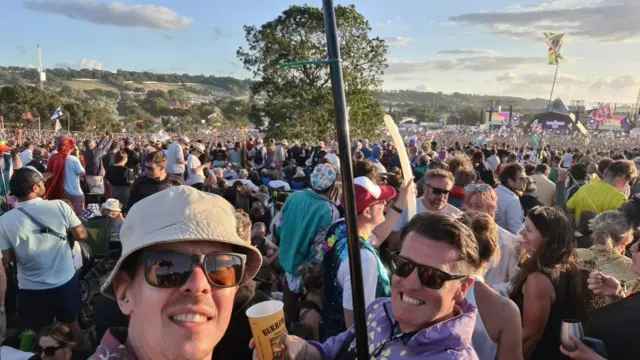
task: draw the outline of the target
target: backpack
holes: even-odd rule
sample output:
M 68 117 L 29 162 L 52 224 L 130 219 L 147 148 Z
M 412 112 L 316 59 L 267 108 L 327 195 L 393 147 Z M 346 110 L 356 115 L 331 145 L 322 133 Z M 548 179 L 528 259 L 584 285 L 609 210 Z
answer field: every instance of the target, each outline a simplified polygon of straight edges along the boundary
M 256 147 L 255 150 L 254 157 L 253 155 L 253 160 L 254 164 L 259 166 L 263 165 L 264 161 L 264 156 L 261 147 L 260 149 Z

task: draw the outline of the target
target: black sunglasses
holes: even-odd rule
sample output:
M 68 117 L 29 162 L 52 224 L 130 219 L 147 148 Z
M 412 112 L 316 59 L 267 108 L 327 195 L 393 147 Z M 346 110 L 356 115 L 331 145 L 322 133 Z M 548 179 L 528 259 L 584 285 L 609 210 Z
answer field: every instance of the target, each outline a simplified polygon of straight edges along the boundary
M 200 266 L 204 271 L 209 282 L 213 286 L 217 288 L 226 288 L 238 285 L 241 281 L 243 277 L 246 260 L 246 255 L 235 253 L 214 253 L 206 255 L 190 255 L 174 252 L 146 252 L 142 254 L 145 268 L 145 278 L 148 284 L 154 287 L 161 288 L 174 288 L 179 287 L 185 284 L 193 272 L 196 266 Z
M 448 195 L 449 195 L 451 191 L 449 190 L 438 188 L 432 186 L 428 184 L 426 185 L 431 189 L 432 189 L 433 194 L 437 196 Z
M 468 277 L 468 275 L 456 275 L 447 273 L 439 269 L 434 268 L 430 266 L 416 263 L 399 255 L 398 253 L 391 253 L 391 269 L 393 274 L 403 278 L 407 278 L 413 273 L 414 269 L 418 269 L 418 276 L 423 286 L 435 290 L 439 290 L 443 287 L 445 283 L 449 281 L 463 279 Z
M 66 347 L 65 343 L 60 345 L 55 347 L 44 347 L 36 346 L 35 351 L 35 353 L 39 354 L 43 354 L 46 356 L 50 357 L 54 356 L 57 351 Z

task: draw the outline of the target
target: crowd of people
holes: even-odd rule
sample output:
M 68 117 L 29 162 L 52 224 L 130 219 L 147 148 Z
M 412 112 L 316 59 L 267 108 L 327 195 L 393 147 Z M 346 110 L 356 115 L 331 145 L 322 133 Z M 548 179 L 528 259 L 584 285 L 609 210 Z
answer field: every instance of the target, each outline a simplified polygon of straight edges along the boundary
M 351 147 L 355 201 L 348 205 L 343 195 L 339 149 L 330 138 L 313 144 L 226 133 L 211 136 L 184 134 L 163 142 L 139 135 L 120 138 L 112 134 L 47 137 L 7 134 L 0 141 L 0 194 L 3 198 L 0 220 L 0 247 L 4 266 L 0 268 L 0 307 L 7 323 L 0 359 L 255 359 L 246 309 L 270 298 L 282 301 L 289 335 L 286 340 L 290 359 L 355 359 L 357 351 L 368 351 L 371 359 L 632 359 L 640 281 L 638 230 L 640 223 L 640 150 L 632 147 L 609 149 L 583 145 L 569 148 L 549 134 L 546 146 L 535 147 L 500 138 L 482 145 L 460 135 L 427 140 L 408 138 L 405 144 L 394 144 L 386 139 L 354 141 Z M 363 289 L 352 288 L 345 207 L 355 207 Z M 366 305 L 366 329 L 355 328 L 353 293 L 361 291 Z M 566 321 L 581 322 L 587 338 L 569 337 L 562 330 Z M 411 166 L 410 173 L 402 173 L 397 146 L 406 146 Z M 369 349 L 356 349 L 356 330 L 367 335 Z M 409 218 L 410 197 L 416 197 L 416 215 Z

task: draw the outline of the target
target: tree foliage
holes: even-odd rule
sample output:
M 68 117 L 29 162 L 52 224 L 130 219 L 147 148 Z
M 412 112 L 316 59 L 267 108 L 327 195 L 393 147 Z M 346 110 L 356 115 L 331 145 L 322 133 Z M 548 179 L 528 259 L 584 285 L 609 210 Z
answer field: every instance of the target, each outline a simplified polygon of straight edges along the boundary
M 329 66 L 307 65 L 296 67 L 281 67 L 281 63 L 304 61 L 321 61 L 327 59 L 327 50 L 323 10 L 310 6 L 291 6 L 275 19 L 260 26 L 244 26 L 245 38 L 248 46 L 239 48 L 237 55 L 246 69 L 261 79 L 252 86 L 252 96 L 265 99 L 262 105 L 252 107 L 251 120 L 260 127 L 264 117 L 269 119 L 268 133 L 272 136 L 314 140 L 320 137 L 333 137 L 335 120 L 331 90 Z M 339 35 L 344 84 L 347 97 L 347 104 L 351 109 L 350 124 L 351 132 L 363 136 L 374 136 L 382 122 L 382 109 L 372 92 L 381 85 L 381 76 L 386 66 L 387 45 L 381 38 L 369 38 L 371 28 L 367 20 L 352 6 L 337 6 L 336 15 Z

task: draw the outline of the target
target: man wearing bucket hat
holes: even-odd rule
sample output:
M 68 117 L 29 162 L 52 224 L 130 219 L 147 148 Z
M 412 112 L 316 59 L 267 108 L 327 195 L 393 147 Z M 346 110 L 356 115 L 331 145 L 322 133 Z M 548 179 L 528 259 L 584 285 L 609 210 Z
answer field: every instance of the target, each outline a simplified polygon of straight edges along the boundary
M 250 282 L 260 268 L 262 261 L 260 252 L 237 235 L 234 208 L 220 196 L 202 192 L 187 186 L 177 186 L 153 195 L 141 201 L 131 209 L 121 229 L 122 255 L 101 289 L 104 295 L 116 300 L 122 313 L 129 317 L 129 329 L 111 329 L 106 333 L 94 355 L 88 360 L 96 360 L 116 356 L 127 360 L 144 359 L 211 359 L 213 350 L 227 329 L 238 287 Z
M 188 148 L 190 142 L 189 138 L 183 135 L 179 137 L 179 139 L 171 145 L 167 151 L 167 159 L 166 170 L 168 174 L 176 175 L 177 176 L 184 180 L 185 167 L 186 163 L 184 155 L 185 151 L 185 148 Z
M 320 235 L 316 240 L 317 233 L 324 233 L 340 216 L 336 205 L 332 202 L 330 197 L 334 189 L 337 176 L 337 169 L 332 164 L 319 164 L 314 169 L 311 175 L 311 189 L 296 192 L 289 196 L 282 210 L 282 223 L 276 230 L 281 240 L 279 257 L 280 263 L 285 271 L 287 285 L 284 290 L 285 315 L 294 317 L 297 313 L 295 307 L 298 295 L 302 293 L 302 282 L 298 270 L 301 265 L 311 263 L 314 258 L 314 254 L 311 250 L 314 243 L 324 239 L 324 235 Z
M 184 184 L 189 185 L 201 190 L 203 189 L 205 178 L 205 171 L 207 171 L 211 164 L 209 163 L 202 164 L 199 157 L 205 154 L 205 145 L 201 143 L 196 142 L 191 145 L 191 151 L 187 159 L 188 178 Z

